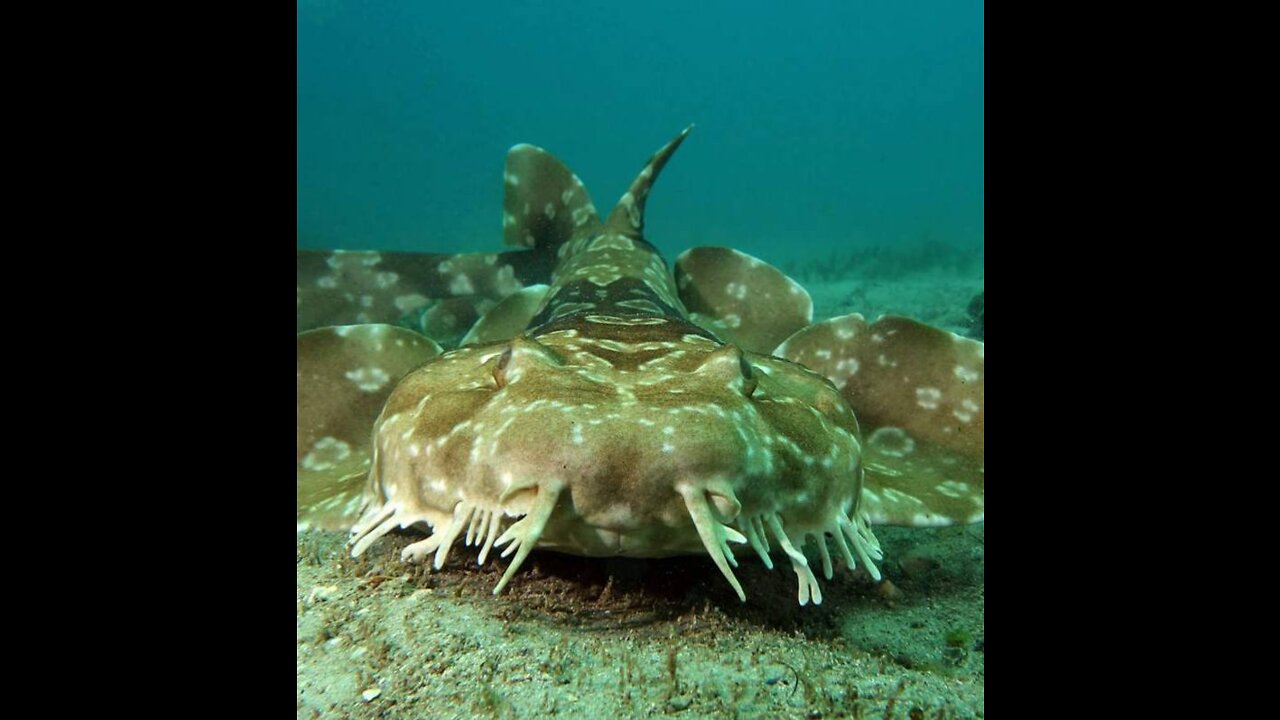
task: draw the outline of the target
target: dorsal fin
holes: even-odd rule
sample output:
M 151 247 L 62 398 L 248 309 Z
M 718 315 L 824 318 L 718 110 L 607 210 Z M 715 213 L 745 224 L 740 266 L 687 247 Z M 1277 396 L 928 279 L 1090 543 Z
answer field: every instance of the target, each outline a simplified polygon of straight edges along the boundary
M 656 152 L 649 160 L 610 214 L 605 224 L 609 231 L 640 239 L 643 235 L 643 223 L 645 202 L 653 183 L 667 162 L 694 126 L 690 125 L 672 140 Z
M 559 245 L 582 231 L 591 232 L 600 224 L 596 210 L 583 183 L 560 161 L 542 148 L 527 144 L 518 144 L 508 151 L 504 175 L 504 240 L 507 245 L 544 248 Z

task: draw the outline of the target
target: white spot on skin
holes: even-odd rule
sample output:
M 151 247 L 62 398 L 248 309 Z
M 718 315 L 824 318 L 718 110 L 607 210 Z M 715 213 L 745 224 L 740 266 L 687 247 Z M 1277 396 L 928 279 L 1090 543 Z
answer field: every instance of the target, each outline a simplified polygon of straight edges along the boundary
M 929 410 L 936 410 L 942 398 L 942 393 L 940 389 L 931 387 L 921 387 L 916 389 L 917 403 L 920 407 Z
M 450 292 L 454 295 L 470 295 L 475 293 L 474 286 L 470 278 L 464 274 L 459 274 L 451 280 L 449 287 Z
M 941 483 L 934 488 L 936 492 L 945 496 L 955 498 L 961 498 L 972 494 L 971 486 L 966 482 L 948 480 Z
M 887 502 L 903 505 L 924 505 L 923 501 L 916 497 L 893 488 L 884 488 L 883 493 L 884 497 Z
M 601 236 L 592 242 L 589 249 L 593 251 L 614 250 L 635 251 L 635 243 L 624 235 L 610 234 Z
M 409 313 L 419 309 L 428 304 L 429 298 L 419 294 L 409 294 L 395 297 L 394 306 L 403 313 Z
M 596 518 L 596 521 L 605 526 L 611 527 L 624 526 L 631 524 L 634 513 L 629 504 L 622 503 L 613 506 Z
M 323 276 L 318 278 L 316 282 L 317 286 L 326 289 L 332 289 L 337 287 L 337 282 L 335 278 L 331 276 Z
M 381 257 L 377 252 L 357 251 L 344 251 L 338 250 L 326 259 L 326 263 L 333 269 L 355 268 L 360 266 L 371 267 L 381 262 Z
M 968 369 L 961 365 L 954 366 L 954 375 L 963 383 L 970 383 L 975 382 L 979 379 L 980 375 L 977 371 Z
M 544 208 L 544 213 L 549 220 L 554 220 L 556 214 L 556 210 L 555 206 L 551 203 L 547 203 Z
M 339 462 L 346 459 L 350 454 L 350 444 L 332 437 L 324 437 L 314 443 L 312 449 L 303 459 L 302 464 L 305 469 L 313 471 L 323 471 L 331 469 Z
M 966 399 L 961 403 L 961 407 L 953 410 L 953 415 L 959 420 L 966 423 L 970 422 L 976 413 L 980 410 L 980 406 L 970 399 Z
M 377 367 L 364 367 L 346 373 L 345 376 L 362 390 L 368 392 L 375 392 L 387 384 L 390 380 L 390 376 L 383 370 Z
M 515 278 L 513 265 L 505 265 L 500 268 L 496 274 L 493 285 L 496 292 L 502 296 L 505 297 L 519 291 L 524 287 L 522 283 Z
M 901 458 L 911 454 L 914 450 L 916 445 L 915 440 L 901 428 L 885 426 L 874 431 L 867 440 L 867 445 L 875 448 L 884 455 Z
M 663 453 L 674 453 L 675 449 L 674 445 L 670 443 L 663 443 L 661 448 Z
M 640 213 L 636 206 L 634 197 L 629 191 L 624 193 L 619 202 L 624 208 L 628 215 L 629 221 L 633 228 L 639 229 L 642 223 Z
M 572 211 L 572 216 L 575 226 L 581 226 L 590 221 L 595 212 L 594 207 L 589 204 L 586 206 L 578 208 Z
M 394 272 L 380 272 L 375 277 L 375 282 L 380 289 L 387 289 L 396 283 L 399 278 L 398 274 Z

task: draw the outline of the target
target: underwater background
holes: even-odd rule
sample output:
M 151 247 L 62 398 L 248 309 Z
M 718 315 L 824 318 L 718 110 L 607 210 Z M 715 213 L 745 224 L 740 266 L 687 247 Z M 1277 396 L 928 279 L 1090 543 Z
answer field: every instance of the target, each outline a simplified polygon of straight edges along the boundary
M 847 313 L 901 314 L 971 338 L 984 336 L 984 3 L 978 0 L 803 2 L 369 2 L 300 0 L 297 6 L 297 248 L 455 253 L 500 251 L 502 244 L 503 164 L 508 147 L 525 141 L 547 149 L 580 176 L 601 212 L 609 211 L 649 156 L 691 122 L 697 126 L 663 174 L 647 204 L 644 235 L 672 262 L 681 251 L 698 245 L 727 245 L 769 261 L 799 281 L 813 298 L 815 322 Z M 537 550 L 501 597 L 491 594 L 506 561 L 478 566 L 474 548 L 456 547 L 441 571 L 401 562 L 400 551 L 423 534 L 395 532 L 359 558 L 351 558 L 347 532 L 300 530 L 297 537 L 297 718 L 983 718 L 985 714 L 985 522 L 938 528 L 876 527 L 885 554 L 882 583 L 848 570 L 823 583 L 824 604 L 798 607 L 793 571 L 745 558 L 737 572 L 752 594 L 742 604 L 705 555 L 652 560 L 578 557 Z
M 864 247 L 923 248 L 936 254 L 981 253 L 984 241 L 984 4 L 979 0 L 808 2 L 565 2 L 390 3 L 299 0 L 297 30 L 297 235 L 299 247 L 457 252 L 491 250 L 501 245 L 501 172 L 506 149 L 523 141 L 542 146 L 566 162 L 585 181 L 598 207 L 610 208 L 650 153 L 691 122 L 698 126 L 656 191 L 647 218 L 647 235 L 669 258 L 692 245 L 727 244 L 779 265 Z

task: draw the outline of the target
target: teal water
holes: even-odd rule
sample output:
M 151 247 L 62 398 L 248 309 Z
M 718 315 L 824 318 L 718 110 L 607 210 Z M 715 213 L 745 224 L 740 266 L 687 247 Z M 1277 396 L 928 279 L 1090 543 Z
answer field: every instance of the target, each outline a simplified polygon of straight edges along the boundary
M 387 3 L 299 0 L 297 30 L 297 231 L 299 247 L 455 252 L 493 249 L 501 244 L 501 176 L 504 153 L 513 143 L 530 142 L 549 149 L 578 173 L 603 212 L 612 205 L 650 154 L 692 121 L 698 127 L 666 170 L 648 206 L 647 235 L 670 256 L 694 244 L 727 244 L 777 263 L 871 245 L 905 246 L 929 241 L 977 251 L 984 244 L 984 3 L 980 0 L 805 2 L 565 2 Z

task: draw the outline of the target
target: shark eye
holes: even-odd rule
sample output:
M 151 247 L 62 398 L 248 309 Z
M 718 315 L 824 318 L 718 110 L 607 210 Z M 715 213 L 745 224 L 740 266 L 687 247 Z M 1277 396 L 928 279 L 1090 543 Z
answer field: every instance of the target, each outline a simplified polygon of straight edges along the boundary
M 494 368 L 493 373 L 496 389 L 502 389 L 508 384 L 507 369 L 512 358 L 513 352 L 512 348 L 508 347 L 502 354 Z
M 751 398 L 758 386 L 758 379 L 751 365 L 747 360 L 745 356 L 739 355 L 740 367 L 743 379 L 743 393 L 745 397 Z
M 512 340 L 493 365 L 492 374 L 495 388 L 501 390 L 510 384 L 518 381 L 528 373 L 544 373 L 564 364 L 564 359 L 555 352 L 532 339 L 522 336 Z

